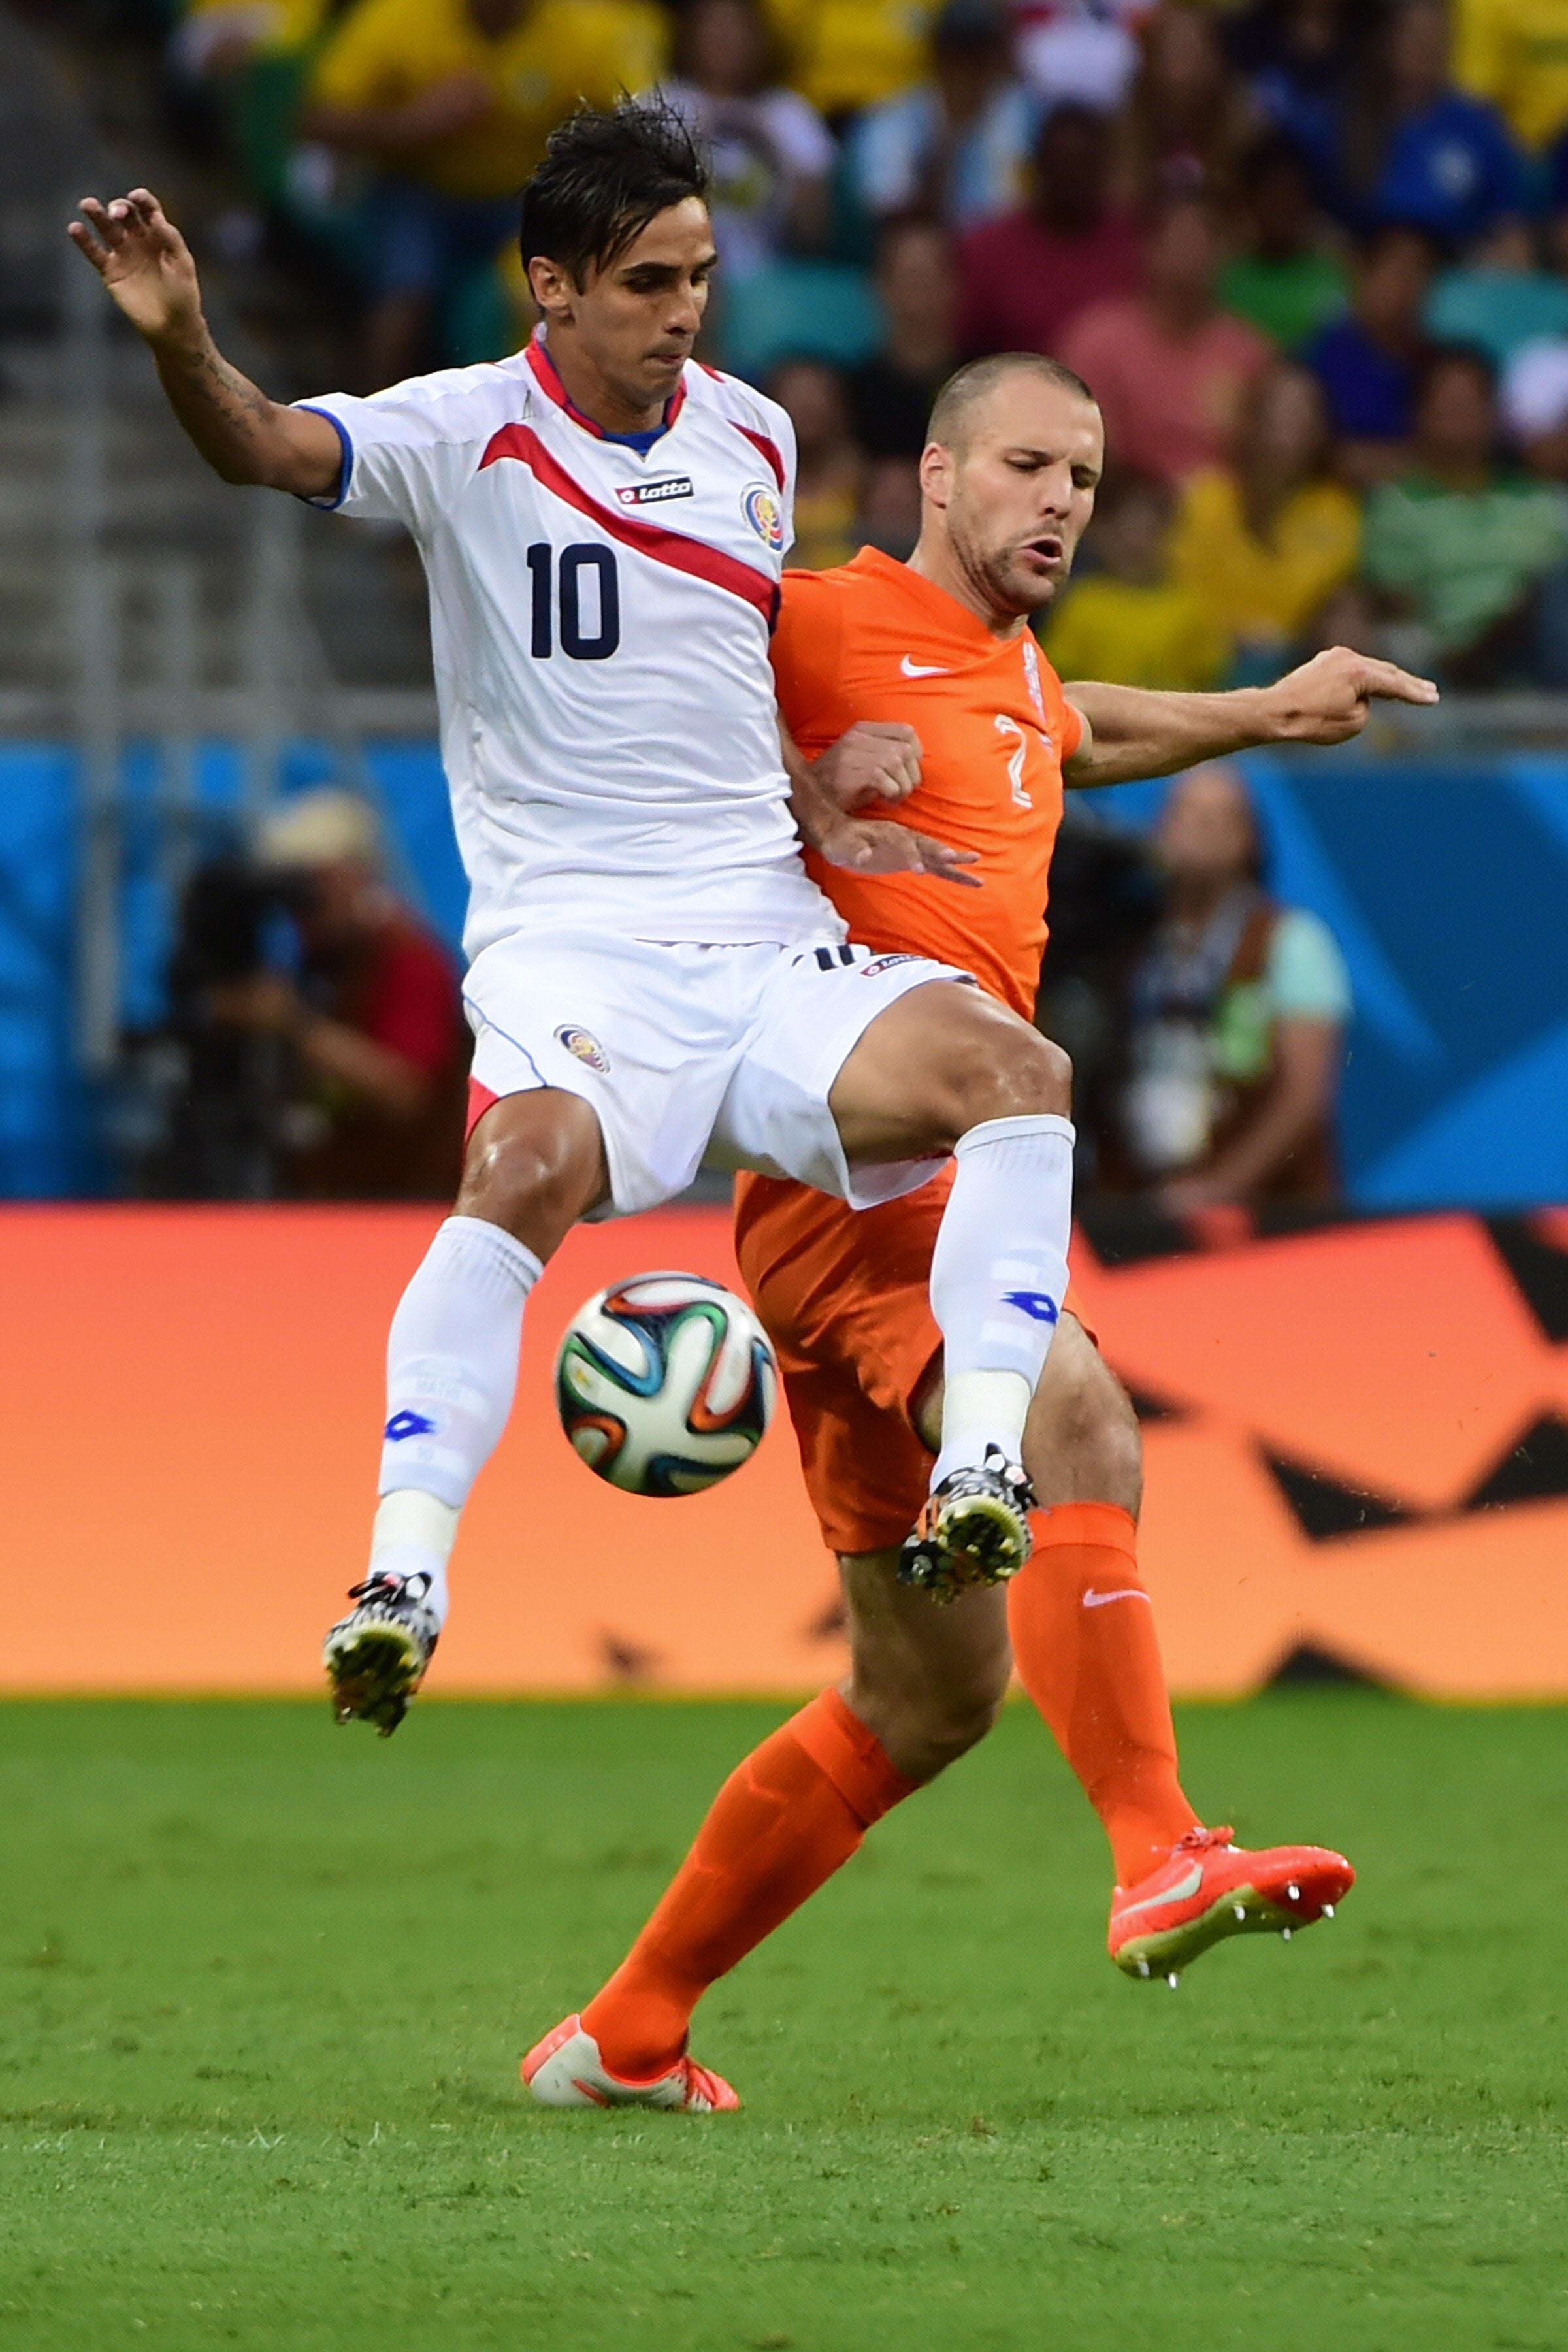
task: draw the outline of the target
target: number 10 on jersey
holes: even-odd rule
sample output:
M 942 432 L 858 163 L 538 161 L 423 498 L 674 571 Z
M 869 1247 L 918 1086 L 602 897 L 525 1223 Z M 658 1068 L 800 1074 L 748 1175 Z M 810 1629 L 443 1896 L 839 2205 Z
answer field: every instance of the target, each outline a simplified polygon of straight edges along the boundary
M 558 556 L 550 542 L 536 542 L 528 548 L 525 558 L 531 578 L 531 655 L 538 659 L 551 658 L 558 637 L 561 651 L 571 659 L 589 661 L 606 659 L 617 650 L 620 640 L 618 569 L 614 551 L 599 543 L 581 543 L 565 547 Z M 595 575 L 588 595 L 597 605 L 596 625 L 591 635 L 584 627 L 584 575 Z

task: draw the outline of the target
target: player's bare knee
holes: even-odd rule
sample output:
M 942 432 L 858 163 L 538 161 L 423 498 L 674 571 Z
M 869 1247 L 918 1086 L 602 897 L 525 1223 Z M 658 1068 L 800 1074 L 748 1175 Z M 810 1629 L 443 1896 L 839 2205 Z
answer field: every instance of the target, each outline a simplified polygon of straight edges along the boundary
M 591 1113 L 583 1107 L 585 1117 L 505 1116 L 502 1106 L 481 1121 L 469 1144 L 456 1208 L 458 1214 L 474 1216 L 503 1227 L 545 1255 L 604 1192 L 602 1150 Z
M 978 1744 L 993 1729 L 1005 1702 L 1011 1665 L 932 1697 L 906 1735 L 909 1749 L 921 1769 L 904 1768 L 909 1777 L 922 1780 L 932 1779 Z
M 1046 1115 L 1071 1117 L 1072 1067 L 1069 1057 L 1059 1046 L 1020 1021 L 1011 1020 L 985 1031 L 953 1077 L 955 1096 L 955 1139 L 974 1127 L 993 1119 Z

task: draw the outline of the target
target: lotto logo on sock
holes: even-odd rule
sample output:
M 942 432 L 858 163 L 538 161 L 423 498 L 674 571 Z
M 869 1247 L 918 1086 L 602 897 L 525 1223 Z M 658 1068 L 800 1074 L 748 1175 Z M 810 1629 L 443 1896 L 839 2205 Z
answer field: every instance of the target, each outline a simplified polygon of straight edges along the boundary
M 405 1407 L 390 1418 L 384 1433 L 385 1440 L 395 1444 L 413 1437 L 435 1433 L 437 1425 L 433 1419 Z
M 1003 1303 L 1014 1307 L 1038 1322 L 1053 1325 L 1059 1320 L 1058 1304 L 1047 1294 L 1037 1291 L 1014 1290 L 1004 1295 Z

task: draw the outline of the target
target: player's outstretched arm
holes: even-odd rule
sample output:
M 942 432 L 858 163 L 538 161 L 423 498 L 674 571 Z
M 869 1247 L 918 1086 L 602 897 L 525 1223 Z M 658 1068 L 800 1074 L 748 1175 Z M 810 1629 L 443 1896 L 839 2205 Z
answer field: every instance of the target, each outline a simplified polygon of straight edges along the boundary
M 1063 772 L 1073 787 L 1094 786 L 1161 775 L 1242 751 L 1289 742 L 1330 746 L 1359 736 L 1377 698 L 1429 706 L 1439 699 L 1436 685 L 1381 660 L 1340 646 L 1320 654 L 1270 687 L 1213 694 L 1163 692 L 1075 680 L 1067 696 L 1085 721 L 1082 743 Z
M 306 497 L 324 497 L 338 485 L 342 446 L 335 430 L 323 415 L 275 404 L 218 353 L 203 313 L 197 272 L 188 247 L 151 192 L 140 187 L 106 205 L 90 196 L 80 203 L 81 221 L 70 223 L 68 233 L 151 350 L 168 399 L 182 425 L 207 463 L 229 483 L 271 487 Z

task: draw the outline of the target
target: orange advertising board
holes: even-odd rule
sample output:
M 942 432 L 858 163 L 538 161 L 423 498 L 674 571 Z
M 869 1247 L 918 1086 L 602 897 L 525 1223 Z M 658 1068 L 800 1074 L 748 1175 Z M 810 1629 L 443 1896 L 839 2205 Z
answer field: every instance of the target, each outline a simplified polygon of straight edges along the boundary
M 1410 1688 L 1453 1696 L 1568 1694 L 1568 1213 L 1556 1211 L 1499 1236 L 1464 1215 L 1354 1226 L 1112 1268 L 1080 1246 L 1074 1278 L 1109 1357 L 1145 1405 L 1148 1467 L 1144 1557 L 1174 1688 L 1218 1696 L 1254 1688 L 1303 1645 Z M 363 1566 L 377 1458 L 385 1326 L 437 1217 L 421 1209 L 17 1207 L 0 1213 L 0 1371 L 8 1527 L 0 1565 L 0 1688 L 16 1691 L 282 1691 L 315 1688 L 321 1636 Z M 645 1502 L 605 1488 L 574 1458 L 555 1422 L 549 1373 L 563 1320 L 605 1281 L 661 1265 L 736 1280 L 723 1211 L 677 1209 L 574 1233 L 531 1302 L 516 1413 L 467 1516 L 454 1570 L 455 1607 L 431 1684 L 449 1691 L 808 1690 L 842 1669 L 834 1573 L 806 1505 L 784 1417 L 743 1472 L 705 1496 Z

